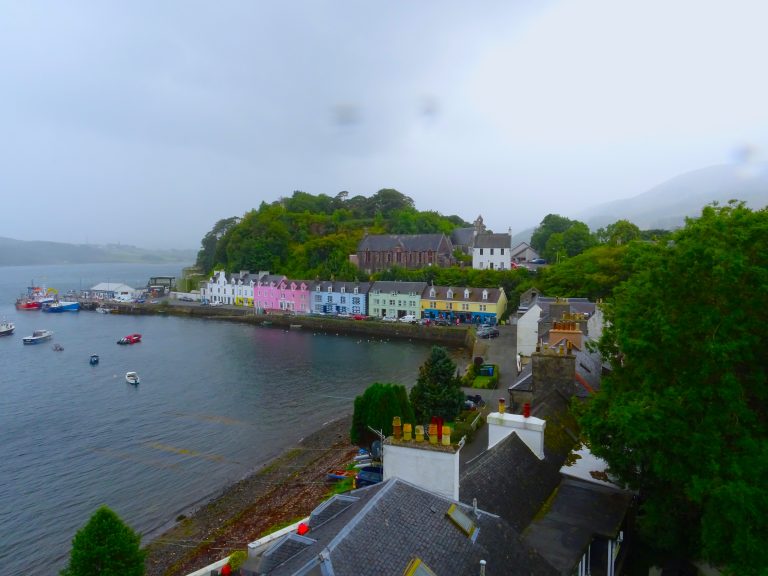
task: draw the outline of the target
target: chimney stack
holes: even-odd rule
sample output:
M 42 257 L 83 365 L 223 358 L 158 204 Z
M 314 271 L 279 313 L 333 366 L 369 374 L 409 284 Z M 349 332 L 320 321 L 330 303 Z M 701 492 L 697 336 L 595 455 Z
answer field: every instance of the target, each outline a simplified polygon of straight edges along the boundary
M 396 440 L 400 440 L 402 435 L 402 429 L 401 420 L 399 416 L 394 416 L 392 425 L 393 427 L 393 434 Z

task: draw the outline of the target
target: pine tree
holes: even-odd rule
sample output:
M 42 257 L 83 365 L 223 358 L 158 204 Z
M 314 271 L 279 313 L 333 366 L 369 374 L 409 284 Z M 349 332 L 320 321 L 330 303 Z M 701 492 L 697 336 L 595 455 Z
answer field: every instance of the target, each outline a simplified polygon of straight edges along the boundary
M 72 542 L 69 565 L 61 572 L 61 576 L 143 576 L 145 572 L 144 558 L 145 554 L 140 548 L 140 536 L 122 521 L 118 515 L 106 506 L 101 506 L 91 517 L 88 523 L 77 532 Z
M 456 365 L 450 357 L 446 348 L 434 346 L 427 361 L 420 368 L 417 383 L 412 389 L 410 395 L 411 404 L 419 422 L 425 422 L 432 416 L 440 417 L 451 422 L 461 410 L 464 400 L 464 396 L 460 386 L 460 382 L 456 375 Z

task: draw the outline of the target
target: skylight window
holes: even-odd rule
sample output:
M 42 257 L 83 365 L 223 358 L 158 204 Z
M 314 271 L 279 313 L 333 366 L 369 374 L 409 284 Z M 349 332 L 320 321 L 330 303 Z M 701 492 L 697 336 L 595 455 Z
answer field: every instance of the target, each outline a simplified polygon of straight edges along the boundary
M 413 558 L 409 563 L 404 573 L 403 572 L 403 576 L 436 576 L 435 572 L 428 567 L 420 558 Z
M 472 519 L 454 504 L 451 505 L 446 514 L 453 523 L 470 538 L 472 538 L 477 529 Z

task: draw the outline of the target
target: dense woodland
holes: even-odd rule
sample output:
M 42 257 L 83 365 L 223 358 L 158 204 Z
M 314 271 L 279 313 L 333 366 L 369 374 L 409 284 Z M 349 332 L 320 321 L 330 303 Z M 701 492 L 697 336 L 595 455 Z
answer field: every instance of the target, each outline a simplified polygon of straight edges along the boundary
M 393 189 L 382 189 L 371 197 L 355 196 L 350 199 L 345 191 L 333 197 L 321 194 L 316 196 L 299 191 L 269 204 L 265 203 L 241 217 L 222 219 L 203 237 L 196 267 L 207 275 L 217 268 L 233 272 L 241 270 L 266 270 L 296 279 L 377 280 L 424 281 L 438 285 L 482 287 L 503 287 L 514 310 L 520 294 L 535 285 L 549 295 L 580 296 L 596 299 L 608 297 L 616 285 L 628 278 L 634 257 L 631 247 L 634 240 L 656 240 L 670 233 L 660 230 L 642 231 L 624 219 L 592 234 L 583 222 L 552 214 L 544 218 L 531 237 L 531 244 L 541 255 L 554 264 L 535 274 L 525 268 L 514 270 L 476 270 L 471 268 L 471 257 L 456 253 L 459 266 L 451 268 L 431 268 L 408 270 L 396 267 L 369 277 L 349 262 L 349 255 L 353 254 L 365 233 L 386 234 L 451 233 L 455 228 L 471 226 L 458 215 L 445 216 L 433 211 L 417 211 L 411 198 Z

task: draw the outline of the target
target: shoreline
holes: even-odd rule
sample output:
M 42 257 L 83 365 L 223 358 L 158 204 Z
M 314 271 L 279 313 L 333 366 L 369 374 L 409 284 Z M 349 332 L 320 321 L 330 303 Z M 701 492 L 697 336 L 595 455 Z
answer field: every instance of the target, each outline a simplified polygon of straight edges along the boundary
M 332 469 L 343 467 L 351 461 L 358 449 L 348 441 L 352 415 L 347 414 L 323 425 L 244 478 L 227 487 L 219 494 L 200 506 L 187 517 L 178 517 L 173 526 L 142 547 L 148 552 L 145 563 L 147 576 L 175 576 L 187 574 L 225 557 L 236 549 L 246 550 L 248 544 L 269 532 L 307 516 L 319 504 L 325 499 L 334 485 L 326 481 L 327 472 Z

